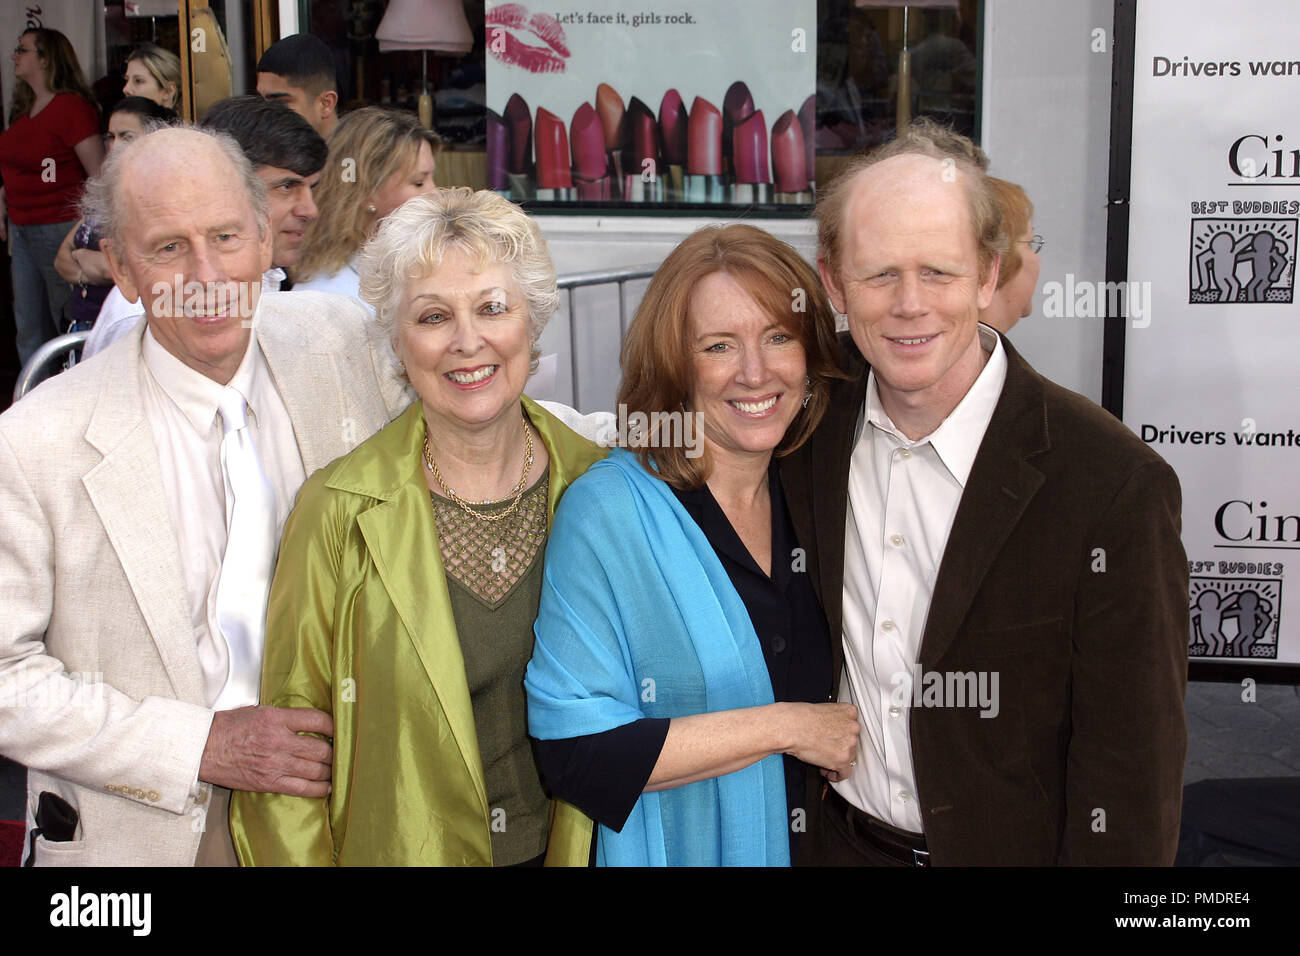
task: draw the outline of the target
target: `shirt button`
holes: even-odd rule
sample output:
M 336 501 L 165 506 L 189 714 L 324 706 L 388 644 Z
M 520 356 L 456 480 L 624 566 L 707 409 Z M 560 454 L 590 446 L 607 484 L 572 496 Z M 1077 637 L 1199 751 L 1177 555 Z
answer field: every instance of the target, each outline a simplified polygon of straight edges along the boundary
M 882 622 L 881 629 L 885 631 L 892 631 L 896 625 L 891 620 L 887 620 Z
M 898 799 L 902 802 L 906 802 L 911 799 L 911 794 L 905 789 L 898 791 Z
M 771 641 L 772 650 L 776 653 L 781 653 L 787 648 L 786 640 L 780 635 L 776 635 Z
M 912 455 L 911 449 L 903 448 L 898 450 L 898 454 L 899 458 L 905 460 L 910 458 Z
M 904 537 L 899 534 L 895 534 L 890 537 L 890 541 L 894 546 L 899 547 L 903 546 L 904 542 Z
M 888 712 L 891 718 L 895 718 L 899 717 L 901 713 L 901 709 L 897 706 L 890 706 Z

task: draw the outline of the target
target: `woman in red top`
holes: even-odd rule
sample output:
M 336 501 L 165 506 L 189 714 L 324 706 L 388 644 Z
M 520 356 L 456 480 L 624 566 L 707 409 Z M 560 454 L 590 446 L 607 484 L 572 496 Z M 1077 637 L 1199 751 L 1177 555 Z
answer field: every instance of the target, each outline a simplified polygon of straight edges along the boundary
M 98 173 L 104 156 L 98 112 L 68 38 L 56 30 L 38 28 L 23 32 L 13 55 L 15 81 L 9 126 L 0 136 L 0 239 L 10 238 L 14 295 L 14 309 L 20 362 L 25 363 L 42 342 L 58 333 L 70 291 L 53 266 L 59 244 L 77 219 L 77 206 L 85 179 Z

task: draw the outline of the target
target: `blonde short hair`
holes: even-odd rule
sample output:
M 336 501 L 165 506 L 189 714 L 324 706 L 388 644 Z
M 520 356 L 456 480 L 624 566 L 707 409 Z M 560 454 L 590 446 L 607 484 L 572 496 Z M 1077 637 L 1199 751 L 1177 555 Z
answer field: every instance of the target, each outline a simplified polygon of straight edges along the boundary
M 382 222 L 374 238 L 363 247 L 358 263 L 361 298 L 374 309 L 377 322 L 390 338 L 395 338 L 397 313 L 409 280 L 431 273 L 439 267 L 448 249 L 458 249 L 476 260 L 478 269 L 497 264 L 509 265 L 528 305 L 530 342 L 534 364 L 538 354 L 535 343 L 560 302 L 555 272 L 546 244 L 536 223 L 517 205 L 489 190 L 474 191 L 462 188 L 440 189 L 408 200 Z

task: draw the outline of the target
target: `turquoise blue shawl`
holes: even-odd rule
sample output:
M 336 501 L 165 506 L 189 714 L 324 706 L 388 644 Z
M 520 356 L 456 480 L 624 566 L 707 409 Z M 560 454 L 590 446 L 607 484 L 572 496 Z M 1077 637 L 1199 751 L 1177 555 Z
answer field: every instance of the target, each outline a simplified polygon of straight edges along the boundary
M 644 470 L 633 455 L 619 448 L 570 486 L 557 509 L 547 549 L 534 655 L 525 674 L 530 732 L 537 739 L 564 739 L 606 731 L 645 717 L 676 717 L 770 704 L 774 697 L 761 649 L 745 607 L 708 540 L 665 483 Z M 598 829 L 597 863 L 606 866 L 784 866 L 790 863 L 782 756 L 773 755 L 740 771 L 666 791 L 642 794 L 620 833 L 602 825 Z

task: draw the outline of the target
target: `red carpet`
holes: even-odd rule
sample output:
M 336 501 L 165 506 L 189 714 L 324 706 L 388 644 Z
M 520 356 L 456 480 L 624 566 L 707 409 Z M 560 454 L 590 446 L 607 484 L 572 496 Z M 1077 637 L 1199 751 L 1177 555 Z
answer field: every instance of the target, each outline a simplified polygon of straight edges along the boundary
M 0 821 L 0 867 L 19 867 L 23 848 L 24 824 L 20 821 Z

